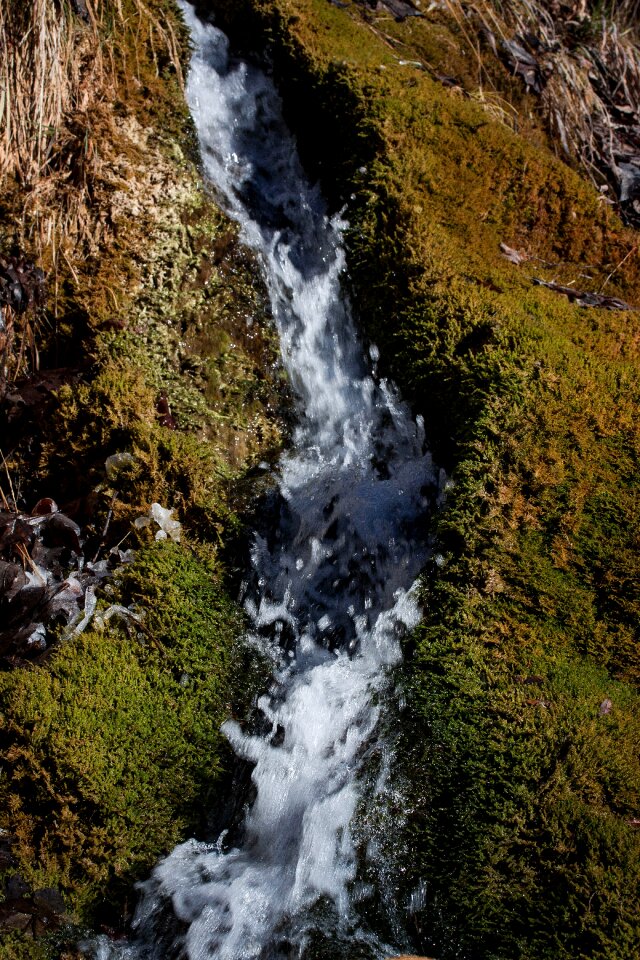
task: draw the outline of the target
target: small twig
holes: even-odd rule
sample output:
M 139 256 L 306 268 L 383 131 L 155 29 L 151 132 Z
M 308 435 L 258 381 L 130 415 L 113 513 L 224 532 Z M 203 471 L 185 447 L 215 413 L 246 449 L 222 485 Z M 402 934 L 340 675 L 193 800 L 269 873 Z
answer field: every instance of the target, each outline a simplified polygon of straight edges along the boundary
M 635 244 L 628 252 L 625 256 L 612 271 L 607 277 L 600 288 L 598 292 L 602 293 L 604 289 L 609 282 L 615 274 L 624 264 L 634 252 L 636 252 L 638 248 L 638 244 Z
M 91 562 L 96 563 L 101 551 L 105 545 L 108 531 L 113 515 L 113 510 L 117 497 L 117 491 L 113 493 L 110 503 L 105 524 L 103 530 L 100 543 L 99 544 L 96 553 Z
M 117 544 L 116 544 L 114 549 L 118 550 L 123 543 L 128 539 L 131 534 L 132 530 L 129 530 L 121 539 Z
M 46 586 L 46 581 L 42 576 L 42 574 L 30 555 L 24 544 L 16 544 L 17 551 L 23 560 L 23 564 L 28 564 L 43 585 Z
M 17 504 L 15 492 L 4 453 L 0 450 L 0 456 L 2 456 L 3 465 L 4 467 L 9 485 L 10 492 L 13 499 L 14 506 L 18 505 Z M 6 504 L 6 500 L 3 493 L 3 498 Z

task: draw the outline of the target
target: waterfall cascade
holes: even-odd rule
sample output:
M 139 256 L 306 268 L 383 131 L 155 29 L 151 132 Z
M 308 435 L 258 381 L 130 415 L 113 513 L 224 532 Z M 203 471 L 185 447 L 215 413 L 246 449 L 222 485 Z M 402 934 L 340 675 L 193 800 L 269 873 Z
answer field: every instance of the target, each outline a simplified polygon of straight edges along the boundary
M 226 38 L 218 29 L 197 19 L 190 5 L 180 0 L 195 45 L 188 85 L 188 100 L 197 127 L 205 173 L 225 209 L 240 225 L 242 238 L 261 261 L 281 342 L 282 356 L 297 400 L 298 422 L 291 448 L 278 467 L 282 508 L 277 531 L 253 544 L 252 584 L 245 601 L 257 639 L 274 653 L 275 669 L 272 689 L 258 702 L 268 729 L 264 735 L 247 734 L 233 721 L 224 729 L 236 753 L 252 762 L 255 799 L 246 814 L 240 844 L 235 848 L 190 841 L 173 850 L 144 885 L 136 920 L 137 940 L 116 952 L 134 957 L 233 960 L 303 953 L 314 911 L 325 910 L 345 930 L 358 928 L 354 892 L 356 861 L 351 823 L 361 797 L 365 753 L 376 736 L 381 696 L 390 685 L 390 669 L 400 661 L 400 637 L 419 620 L 413 585 L 426 559 L 425 515 L 437 499 L 441 481 L 425 449 L 423 431 L 389 387 L 368 372 L 376 361 L 375 349 L 366 363 L 339 281 L 346 262 L 341 244 L 342 221 L 328 218 L 318 191 L 308 184 L 282 119 L 279 98 L 271 82 L 257 68 L 230 60 Z

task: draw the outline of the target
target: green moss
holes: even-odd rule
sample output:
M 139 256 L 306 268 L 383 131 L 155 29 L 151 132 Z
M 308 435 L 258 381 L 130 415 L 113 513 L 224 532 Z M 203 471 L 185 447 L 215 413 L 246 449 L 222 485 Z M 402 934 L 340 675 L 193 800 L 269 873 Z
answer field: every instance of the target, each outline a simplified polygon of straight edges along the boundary
M 230 757 L 219 724 L 231 715 L 245 716 L 257 684 L 264 686 L 264 665 L 240 643 L 244 620 L 229 596 L 229 572 L 239 559 L 224 560 L 243 531 L 238 511 L 257 497 L 250 470 L 257 461 L 275 456 L 282 443 L 281 411 L 286 399 L 265 292 L 254 259 L 239 247 L 237 229 L 202 191 L 191 124 L 179 79 L 179 63 L 186 58 L 187 38 L 173 1 L 124 2 L 98 6 L 102 44 L 114 64 L 117 82 L 104 103 L 89 103 L 88 144 L 100 144 L 89 182 L 91 199 L 77 244 L 52 220 L 58 255 L 45 319 L 52 332 L 41 352 L 42 384 L 9 425 L 3 444 L 23 507 L 50 495 L 81 524 L 86 556 L 106 556 L 111 546 L 136 547 L 136 560 L 115 585 L 107 584 L 100 603 L 136 603 L 144 619 L 140 626 L 114 618 L 103 632 L 96 629 L 62 641 L 32 668 L 0 674 L 1 747 L 0 826 L 7 831 L 16 870 L 34 887 L 57 886 L 64 892 L 74 923 L 122 926 L 133 904 L 133 881 L 146 875 L 156 859 L 190 834 L 205 835 L 221 796 Z M 132 523 L 156 501 L 174 509 L 183 526 L 183 544 L 155 543 L 149 529 L 137 531 Z M 6 936 L 0 950 L 7 958 L 59 956 L 67 933 L 54 942 Z M 25 230 L 27 196 L 19 190 L 4 196 L 15 231 Z M 105 459 L 122 451 L 132 458 L 106 472 Z M 165 423 L 157 407 L 161 398 L 169 405 L 174 423 Z
M 425 622 L 408 646 L 405 677 L 410 693 L 406 738 L 396 774 L 407 783 L 407 829 L 390 812 L 387 855 L 397 866 L 400 900 L 422 879 L 427 883 L 426 905 L 414 918 L 415 948 L 444 958 L 625 957 L 638 953 L 640 933 L 636 912 L 640 857 L 636 828 L 639 777 L 636 681 L 640 664 L 634 630 L 637 623 L 637 477 L 638 323 L 636 314 L 587 311 L 531 284 L 534 275 L 608 291 L 640 305 L 639 258 L 627 255 L 637 243 L 585 182 L 552 154 L 535 122 L 521 124 L 519 136 L 474 97 L 461 97 L 398 59 L 426 59 L 435 69 L 452 58 L 462 86 L 472 93 L 475 65 L 463 63 L 458 25 L 437 10 L 399 25 L 316 0 L 231 3 L 208 2 L 244 48 L 266 46 L 307 166 L 322 179 L 334 203 L 347 201 L 349 278 L 365 336 L 379 344 L 384 364 L 424 419 L 436 461 L 447 467 L 452 481 L 445 507 L 433 525 L 437 561 L 425 575 Z M 534 257 L 517 267 L 500 255 L 501 241 Z M 516 110 L 528 110 L 525 99 L 506 84 Z M 610 698 L 613 710 L 600 716 L 600 705 Z
M 5 674 L 1 676 L 3 736 L 7 749 L 2 781 L 4 827 L 14 836 L 13 849 L 23 875 L 34 887 L 57 886 L 67 895 L 76 919 L 89 920 L 103 916 L 130 891 L 133 881 L 149 870 L 155 859 L 191 831 L 201 832 L 214 804 L 227 750 L 219 725 L 233 710 L 229 692 L 240 687 L 238 673 L 243 672 L 241 711 L 252 699 L 238 638 L 244 621 L 220 587 L 218 569 L 206 555 L 165 541 L 142 550 L 121 578 L 115 602 L 135 603 L 145 613 L 141 628 L 134 624 L 89 631 L 61 645 L 45 668 Z
M 518 136 L 475 91 L 475 64 L 465 64 L 459 26 L 439 10 L 403 24 L 363 19 L 360 6 L 342 10 L 324 0 L 205 0 L 241 47 L 269 57 L 308 168 L 321 179 L 334 207 L 347 203 L 349 276 L 366 336 L 380 345 L 385 366 L 424 418 L 436 460 L 447 467 L 454 482 L 432 532 L 438 559 L 424 577 L 426 621 L 410 642 L 404 679 L 410 695 L 405 750 L 396 773 L 407 778 L 407 827 L 388 834 L 402 854 L 400 896 L 426 878 L 426 905 L 413 919 L 416 947 L 444 957 L 625 959 L 638 953 L 638 836 L 632 825 L 638 806 L 637 647 L 637 471 L 638 327 L 635 315 L 585 311 L 530 282 L 537 275 L 609 292 L 640 304 L 639 258 L 627 255 L 637 241 L 581 179 L 552 155 L 515 84 L 498 87 L 521 114 Z M 118 480 L 118 519 L 124 526 L 153 498 L 177 506 L 189 526 L 215 538 L 229 525 L 226 481 L 278 438 L 259 424 L 251 442 L 251 416 L 277 395 L 254 374 L 248 336 L 240 360 L 230 347 L 239 317 L 226 293 L 228 229 L 218 220 L 208 248 L 197 225 L 217 219 L 193 200 L 193 174 L 160 134 L 144 138 L 138 129 L 123 147 L 139 197 L 151 192 L 139 166 L 146 150 L 169 185 L 179 167 L 185 176 L 167 204 L 128 218 L 116 209 L 118 232 L 108 257 L 93 257 L 81 271 L 84 315 L 98 331 L 95 377 L 59 393 L 53 415 L 58 444 L 43 445 L 39 468 L 43 481 L 71 470 L 84 471 L 88 493 L 103 482 L 101 458 L 123 447 L 135 454 L 135 465 Z M 97 633 L 77 642 L 84 656 L 68 662 L 64 647 L 45 669 L 7 680 L 11 709 L 24 712 L 11 728 L 24 774 L 23 852 L 27 864 L 37 843 L 46 854 L 34 870 L 67 885 L 85 916 L 94 911 L 100 876 L 130 878 L 153 854 L 140 835 L 139 803 L 150 802 L 158 848 L 171 841 L 170 807 L 187 823 L 176 785 L 184 782 L 187 795 L 215 788 L 192 754 L 184 771 L 168 740 L 186 736 L 180 718 L 196 723 L 177 680 L 179 650 L 164 638 L 146 648 L 121 631 L 99 638 L 119 665 L 144 739 L 156 690 L 180 710 L 158 720 L 167 760 L 135 739 L 143 766 L 165 776 L 166 799 L 150 797 L 150 777 L 118 808 L 101 733 L 85 760 L 87 783 L 61 739 L 44 733 L 37 750 L 19 731 L 35 718 L 36 690 L 48 706 L 51 727 L 73 733 L 64 696 L 52 707 L 55 683 L 87 684 Z M 143 41 L 144 79 L 126 79 L 121 94 L 160 129 L 178 95 L 168 64 L 156 71 L 152 46 Z M 188 432 L 175 434 L 158 425 L 154 404 L 164 389 Z M 56 833 L 27 805 L 36 790 L 56 792 Z M 433 77 L 447 61 L 470 97 L 443 88 Z M 79 863 L 76 850 L 95 851 L 94 815 L 109 857 Z M 88 792 L 79 816 L 62 790 L 66 782 Z M 501 241 L 533 258 L 517 267 L 500 256 Z M 243 282 L 239 302 L 260 305 L 260 291 Z M 115 684 L 114 670 L 100 660 L 94 685 L 100 711 L 99 671 Z M 68 779 L 53 779 L 47 757 L 59 757 Z M 131 253 L 142 241 L 155 252 L 141 263 Z M 162 577 L 145 572 L 159 606 Z M 201 695 L 224 698 L 201 675 Z M 124 738 L 123 721 L 107 718 L 106 727 Z M 426 61 L 432 72 L 418 71 L 399 59 Z M 117 777 L 130 776 L 118 750 Z M 104 333 L 115 315 L 122 332 Z M 133 580 L 122 588 L 145 599 Z M 188 612 L 188 635 L 201 629 Z
M 3 937 L 0 949 L 3 960 L 49 960 L 51 954 L 48 944 L 39 941 L 37 942 L 21 934 L 6 934 Z

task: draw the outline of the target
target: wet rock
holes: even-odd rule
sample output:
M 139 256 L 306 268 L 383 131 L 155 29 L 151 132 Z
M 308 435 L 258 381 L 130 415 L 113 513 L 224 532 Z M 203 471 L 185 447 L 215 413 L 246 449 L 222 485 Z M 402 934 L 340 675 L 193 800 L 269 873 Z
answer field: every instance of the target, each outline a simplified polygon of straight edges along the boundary
M 7 881 L 5 887 L 5 895 L 8 900 L 26 897 L 30 893 L 31 889 L 29 885 L 18 872 L 11 876 Z
M 31 929 L 33 918 L 32 914 L 24 912 L 20 910 L 13 909 L 10 904 L 0 905 L 0 931 L 5 932 L 20 932 L 28 934 L 32 932 Z
M 54 916 L 61 916 L 65 914 L 66 906 L 63 898 L 58 888 L 45 888 L 35 891 L 33 895 L 33 901 L 35 906 L 40 910 L 48 913 Z
M 41 937 L 58 928 L 66 918 L 66 907 L 60 891 L 55 888 L 45 888 L 35 891 L 31 896 L 29 886 L 18 873 L 8 880 L 5 889 L 6 900 L 0 906 L 0 932 L 18 932 L 30 936 Z

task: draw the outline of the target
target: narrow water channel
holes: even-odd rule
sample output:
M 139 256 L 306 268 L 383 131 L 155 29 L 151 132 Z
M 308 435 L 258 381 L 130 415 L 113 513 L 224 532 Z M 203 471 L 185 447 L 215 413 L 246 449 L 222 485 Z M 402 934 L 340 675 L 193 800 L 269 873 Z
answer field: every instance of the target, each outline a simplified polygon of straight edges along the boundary
M 259 701 L 267 733 L 247 734 L 233 721 L 223 728 L 237 754 L 252 763 L 255 798 L 247 811 L 238 847 L 190 841 L 173 850 L 144 885 L 136 920 L 136 942 L 116 951 L 121 956 L 228 960 L 304 956 L 321 915 L 328 956 L 332 956 L 331 928 L 368 942 L 374 955 L 388 952 L 363 925 L 359 914 L 354 822 L 362 798 L 367 753 L 379 735 L 380 704 L 391 687 L 393 667 L 401 660 L 400 638 L 419 620 L 413 585 L 426 560 L 425 516 L 438 496 L 438 477 L 425 446 L 422 427 L 386 384 L 377 380 L 359 342 L 340 281 L 346 263 L 340 237 L 344 224 L 327 216 L 320 193 L 308 183 L 282 118 L 280 100 L 270 80 L 254 67 L 230 58 L 227 40 L 218 29 L 197 19 L 190 5 L 180 0 L 195 45 L 188 85 L 188 101 L 197 127 L 205 173 L 226 211 L 240 224 L 242 240 L 256 253 L 262 266 L 281 343 L 282 357 L 296 397 L 298 418 L 291 449 L 281 460 L 278 479 L 282 505 L 277 528 L 253 543 L 251 583 L 246 605 L 257 638 L 276 655 L 272 689 Z

